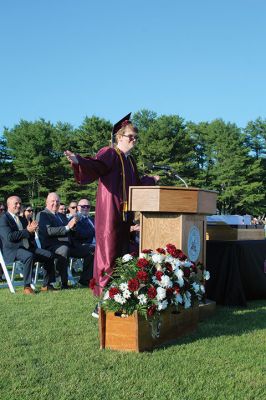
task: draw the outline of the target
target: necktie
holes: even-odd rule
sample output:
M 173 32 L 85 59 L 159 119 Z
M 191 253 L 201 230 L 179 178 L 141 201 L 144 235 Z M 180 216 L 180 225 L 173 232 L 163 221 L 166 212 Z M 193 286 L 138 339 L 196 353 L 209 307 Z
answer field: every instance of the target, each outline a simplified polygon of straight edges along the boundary
M 23 227 L 21 222 L 18 216 L 16 215 L 15 214 L 14 218 L 18 228 L 20 231 L 23 230 Z M 27 250 L 29 247 L 29 243 L 28 239 L 24 238 L 22 240 L 23 248 L 24 246 Z

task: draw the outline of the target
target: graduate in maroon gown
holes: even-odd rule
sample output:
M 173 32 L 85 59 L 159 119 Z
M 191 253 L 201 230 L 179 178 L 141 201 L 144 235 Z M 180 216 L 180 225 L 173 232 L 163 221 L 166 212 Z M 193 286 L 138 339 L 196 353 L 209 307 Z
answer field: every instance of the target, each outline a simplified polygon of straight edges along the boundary
M 100 295 L 103 287 L 107 284 L 109 277 L 112 273 L 115 263 L 115 259 L 129 252 L 130 232 L 130 227 L 133 223 L 133 213 L 127 211 L 127 205 L 129 190 L 129 186 L 144 185 L 154 185 L 159 178 L 158 176 L 152 177 L 144 176 L 141 180 L 138 174 L 136 163 L 130 153 L 135 145 L 137 138 L 137 130 L 129 120 L 130 114 L 114 125 L 113 134 L 116 142 L 114 147 L 105 147 L 99 150 L 96 157 L 88 157 L 84 158 L 67 150 L 65 154 L 71 163 L 74 170 L 75 179 L 81 184 L 87 184 L 99 179 L 96 201 L 96 215 L 95 219 L 96 245 L 94 261 L 94 277 L 99 285 L 95 286 L 94 291 L 94 295 Z

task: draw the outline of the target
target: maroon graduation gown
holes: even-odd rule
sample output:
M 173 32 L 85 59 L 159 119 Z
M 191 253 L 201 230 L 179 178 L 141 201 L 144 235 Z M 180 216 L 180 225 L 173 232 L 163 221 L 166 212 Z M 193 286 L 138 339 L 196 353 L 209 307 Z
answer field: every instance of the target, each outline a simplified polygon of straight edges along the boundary
M 125 254 L 129 251 L 130 231 L 130 224 L 132 226 L 133 214 L 129 213 L 127 222 L 123 222 L 122 205 L 123 201 L 122 170 L 121 161 L 115 149 L 108 147 L 100 149 L 95 158 L 90 157 L 84 158 L 77 156 L 79 163 L 78 165 L 73 164 L 74 173 L 76 181 L 81 184 L 87 184 L 99 179 L 96 201 L 95 225 L 96 239 L 96 246 L 94 260 L 94 277 L 101 287 L 96 286 L 94 290 L 94 295 L 100 295 L 103 288 L 107 283 L 115 265 L 115 259 Z M 129 193 L 129 186 L 144 185 L 155 185 L 154 178 L 146 176 L 141 179 L 139 178 L 136 165 L 134 160 L 131 156 L 126 157 L 122 151 L 121 153 L 124 163 L 127 197 Z M 131 157 L 132 165 L 129 159 Z

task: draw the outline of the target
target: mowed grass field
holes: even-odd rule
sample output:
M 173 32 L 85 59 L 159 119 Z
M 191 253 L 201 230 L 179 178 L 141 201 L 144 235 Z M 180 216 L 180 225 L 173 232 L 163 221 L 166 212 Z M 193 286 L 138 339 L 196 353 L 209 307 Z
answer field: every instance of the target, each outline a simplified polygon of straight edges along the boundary
M 1 318 L 0 383 L 0 400 L 39 400 L 124 399 L 128 400 L 153 399 L 166 400 L 170 399 L 187 400 L 220 399 L 231 400 L 265 400 L 266 393 L 266 300 L 250 302 L 247 308 L 232 308 L 218 307 L 215 315 L 199 324 L 197 332 L 192 335 L 182 339 L 177 344 L 148 353 L 125 353 L 99 349 L 98 321 L 90 316 L 96 302 L 88 289 L 75 289 L 67 291 L 40 293 L 35 296 L 25 296 L 19 288 L 14 296 L 6 289 L 0 289 Z

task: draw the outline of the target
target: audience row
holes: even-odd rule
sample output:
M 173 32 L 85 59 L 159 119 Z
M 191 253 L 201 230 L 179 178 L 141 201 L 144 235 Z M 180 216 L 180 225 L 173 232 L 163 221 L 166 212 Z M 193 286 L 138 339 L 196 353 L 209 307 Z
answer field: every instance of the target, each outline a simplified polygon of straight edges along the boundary
M 43 285 L 41 289 L 43 291 L 55 290 L 53 284 L 56 279 L 56 273 L 61 277 L 61 289 L 68 289 L 68 269 L 70 257 L 79 258 L 83 260 L 83 268 L 79 280 L 80 285 L 88 286 L 89 282 L 93 275 L 93 258 L 95 246 L 95 236 L 94 221 L 89 215 L 90 207 L 90 203 L 88 199 L 82 199 L 77 202 L 71 202 L 69 206 L 69 212 L 67 215 L 67 208 L 64 204 L 60 203 L 60 197 L 55 193 L 49 193 L 46 200 L 46 205 L 45 209 L 39 212 L 34 219 L 32 207 L 25 207 L 22 213 L 22 208 L 21 199 L 17 196 L 12 196 L 7 199 L 7 211 L 2 203 L 0 203 L 0 243 L 1 249 L 5 262 L 9 264 L 19 260 L 23 265 L 24 294 L 35 294 L 31 286 L 33 268 L 36 261 L 41 261 L 43 268 Z

